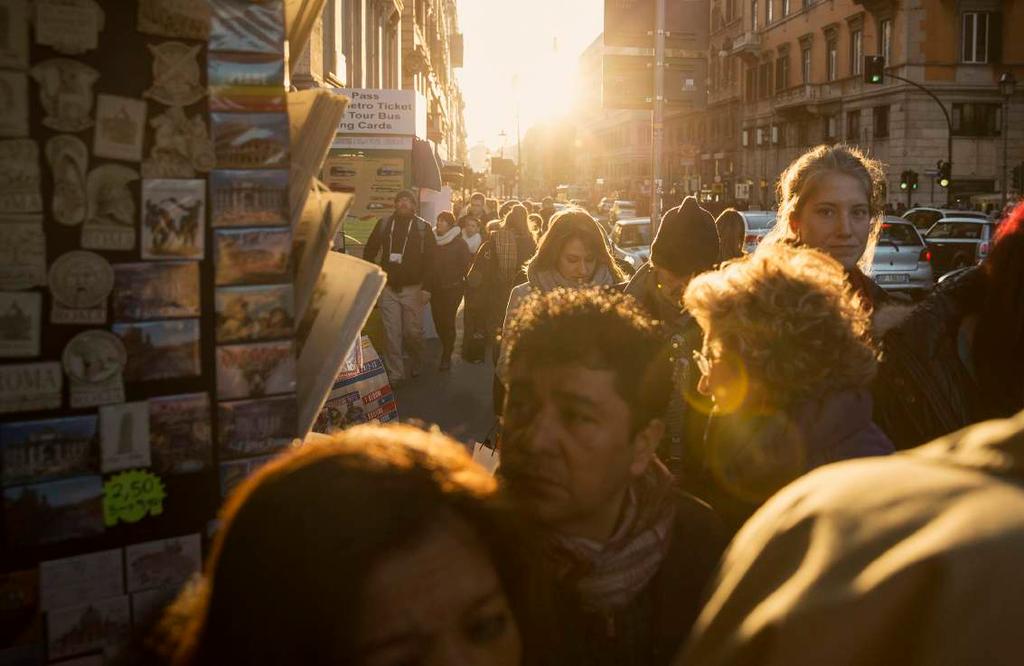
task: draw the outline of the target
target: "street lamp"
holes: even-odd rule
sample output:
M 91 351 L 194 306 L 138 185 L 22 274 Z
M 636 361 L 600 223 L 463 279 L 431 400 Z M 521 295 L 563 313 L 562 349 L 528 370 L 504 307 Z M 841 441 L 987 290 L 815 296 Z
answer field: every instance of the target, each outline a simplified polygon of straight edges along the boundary
M 1002 187 L 1002 211 L 1007 206 L 1008 193 L 1007 171 L 1008 163 L 1008 129 L 1009 103 L 1015 91 L 1017 82 L 1011 70 L 1003 73 L 999 80 L 999 86 L 1000 92 L 1004 99 L 1002 124 L 1003 144 Z

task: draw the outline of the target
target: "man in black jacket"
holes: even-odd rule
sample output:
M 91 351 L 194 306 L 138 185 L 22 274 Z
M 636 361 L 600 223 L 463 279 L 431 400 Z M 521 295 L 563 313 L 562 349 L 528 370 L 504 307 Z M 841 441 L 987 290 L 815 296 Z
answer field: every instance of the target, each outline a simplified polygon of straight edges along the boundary
M 408 190 L 403 190 L 395 196 L 395 211 L 392 216 L 378 221 L 371 233 L 364 249 L 364 259 L 379 264 L 387 275 L 387 284 L 378 302 L 385 330 L 385 347 L 383 358 L 391 382 L 396 388 L 409 377 L 417 377 L 422 357 L 424 307 L 431 297 L 424 286 L 433 267 L 436 243 L 432 229 L 426 221 L 416 215 L 417 204 L 415 194 Z M 408 369 L 403 359 L 403 340 L 411 359 Z
M 557 580 L 552 597 L 533 604 L 553 620 L 524 626 L 525 641 L 537 651 L 530 663 L 644 665 L 666 665 L 688 633 L 701 608 L 704 589 L 728 540 L 710 507 L 675 489 L 669 473 L 654 453 L 665 429 L 662 417 L 672 383 L 663 359 L 665 339 L 658 323 L 649 318 L 632 298 L 619 293 L 591 289 L 575 291 L 559 290 L 527 297 L 508 329 L 506 369 L 508 384 L 503 416 L 501 481 L 524 514 L 536 524 L 541 556 L 531 558 L 538 577 Z

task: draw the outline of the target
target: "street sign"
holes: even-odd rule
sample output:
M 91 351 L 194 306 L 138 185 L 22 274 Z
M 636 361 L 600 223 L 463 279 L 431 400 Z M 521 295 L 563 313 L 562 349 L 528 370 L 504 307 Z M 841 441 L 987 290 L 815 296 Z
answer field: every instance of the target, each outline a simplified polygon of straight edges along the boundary
M 604 0 L 604 46 L 620 47 L 654 48 L 655 0 Z M 708 49 L 709 35 L 710 0 L 672 0 L 666 3 L 665 23 L 666 35 L 666 48 L 704 52 Z
M 653 66 L 653 56 L 615 55 L 605 54 L 603 58 L 603 75 L 602 106 L 606 109 L 650 109 L 653 101 L 654 93 Z
M 665 102 L 672 106 L 688 106 L 701 107 L 705 105 L 707 100 L 707 61 L 703 58 L 698 59 L 666 58 L 665 79 Z

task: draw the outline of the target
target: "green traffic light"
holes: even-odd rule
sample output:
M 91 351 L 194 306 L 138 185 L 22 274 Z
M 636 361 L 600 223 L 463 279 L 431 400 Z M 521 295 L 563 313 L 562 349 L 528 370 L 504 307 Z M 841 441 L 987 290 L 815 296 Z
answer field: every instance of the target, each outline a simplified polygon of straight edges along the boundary
M 939 181 L 940 186 L 944 188 L 948 187 L 950 183 L 949 179 L 945 178 L 941 178 Z
M 903 190 L 906 190 L 908 186 L 909 185 L 905 182 L 901 182 L 900 184 L 900 188 Z
M 881 76 L 877 75 L 872 75 L 871 80 L 872 83 L 880 83 L 881 81 Z

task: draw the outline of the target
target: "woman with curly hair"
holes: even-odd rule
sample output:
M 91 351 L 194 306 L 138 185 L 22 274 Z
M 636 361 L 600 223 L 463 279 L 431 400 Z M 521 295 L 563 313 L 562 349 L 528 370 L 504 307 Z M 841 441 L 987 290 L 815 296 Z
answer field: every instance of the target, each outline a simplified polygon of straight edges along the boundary
M 683 303 L 704 329 L 704 349 L 693 355 L 702 374 L 699 390 L 712 397 L 715 407 L 704 454 L 711 503 L 739 523 L 778 489 L 814 467 L 843 459 L 891 453 L 894 445 L 872 421 L 872 401 L 868 387 L 876 371 L 877 355 L 869 339 L 870 317 L 859 295 L 849 287 L 843 265 L 819 251 L 778 244 L 694 278 L 685 292 Z
M 820 250 L 840 263 L 845 270 L 848 282 L 862 296 L 865 307 L 873 310 L 887 299 L 886 293 L 864 272 L 872 265 L 875 244 L 884 214 L 885 176 L 882 165 L 854 147 L 838 144 L 816 146 L 792 162 L 780 176 L 778 188 L 779 207 L 776 224 L 759 245 L 765 248 L 779 242 L 802 245 Z

